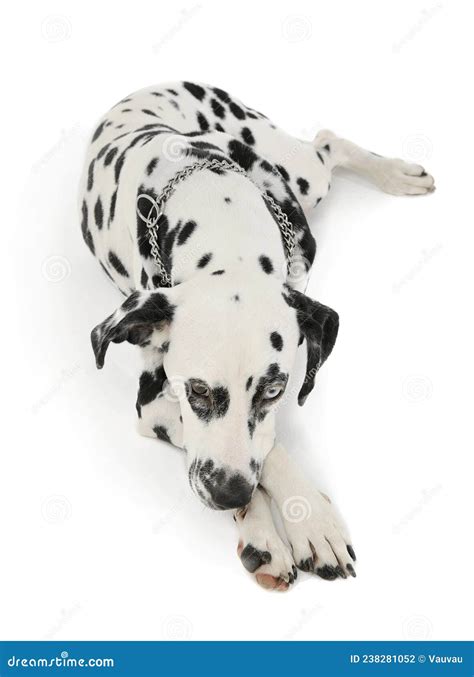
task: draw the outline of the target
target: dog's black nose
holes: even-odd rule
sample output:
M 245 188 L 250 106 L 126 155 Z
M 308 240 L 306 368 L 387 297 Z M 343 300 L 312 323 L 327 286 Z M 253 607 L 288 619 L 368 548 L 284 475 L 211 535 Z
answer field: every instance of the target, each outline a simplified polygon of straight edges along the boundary
M 245 507 L 250 501 L 255 487 L 251 484 L 240 474 L 236 474 L 230 476 L 224 483 L 216 486 L 209 486 L 208 488 L 212 501 L 217 509 L 225 510 L 228 509 L 235 509 Z

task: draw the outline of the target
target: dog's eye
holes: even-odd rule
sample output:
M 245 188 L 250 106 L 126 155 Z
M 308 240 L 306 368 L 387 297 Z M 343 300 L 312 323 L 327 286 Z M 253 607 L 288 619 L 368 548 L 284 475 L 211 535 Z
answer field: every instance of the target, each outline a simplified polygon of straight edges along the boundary
M 210 393 L 209 388 L 205 385 L 201 383 L 194 383 L 191 385 L 193 393 L 201 397 L 208 397 Z
M 275 399 L 283 392 L 284 388 L 285 387 L 281 384 L 277 384 L 269 386 L 265 389 L 263 396 L 263 399 L 267 400 L 271 400 Z

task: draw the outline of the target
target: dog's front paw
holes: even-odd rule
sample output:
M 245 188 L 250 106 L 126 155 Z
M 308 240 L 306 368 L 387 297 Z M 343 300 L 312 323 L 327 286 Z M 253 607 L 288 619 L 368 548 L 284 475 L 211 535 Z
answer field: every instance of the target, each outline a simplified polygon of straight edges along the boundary
M 291 553 L 278 534 L 274 525 L 268 502 L 262 491 L 258 489 L 249 506 L 242 510 L 237 511 L 234 517 L 239 530 L 239 541 L 237 551 L 243 565 L 255 578 L 258 584 L 266 589 L 281 591 L 286 591 L 295 580 L 297 576 L 297 570 Z
M 429 193 L 435 191 L 434 179 L 421 165 L 413 164 L 400 159 L 394 159 L 377 156 L 374 156 L 374 161 L 371 167 L 371 174 L 376 185 L 382 190 L 387 193 L 398 196 L 405 195 L 419 195 Z
M 292 496 L 283 501 L 280 508 L 286 533 L 292 549 L 293 558 L 298 568 L 304 571 L 312 572 L 327 580 L 333 580 L 350 576 L 356 577 L 354 565 L 356 559 L 355 554 L 346 530 L 330 502 L 329 498 L 317 491 L 306 491 L 304 495 Z

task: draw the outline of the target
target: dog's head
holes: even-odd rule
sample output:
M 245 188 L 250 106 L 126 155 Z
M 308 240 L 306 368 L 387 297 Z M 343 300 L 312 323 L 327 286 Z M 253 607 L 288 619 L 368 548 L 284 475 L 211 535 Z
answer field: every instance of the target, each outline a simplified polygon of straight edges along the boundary
M 298 345 L 305 339 L 307 346 L 306 376 L 297 399 L 301 405 L 313 388 L 316 374 L 334 346 L 338 329 L 338 316 L 333 310 L 288 287 L 272 275 L 239 276 L 225 271 L 201 272 L 192 280 L 168 289 L 134 292 L 120 308 L 92 331 L 92 342 L 98 368 L 102 368 L 109 343 L 126 341 L 144 347 L 147 378 L 158 380 L 157 396 L 173 399 L 177 406 L 176 419 L 181 415 L 183 430 L 183 446 L 187 451 L 190 485 L 207 506 L 219 509 L 237 508 L 247 505 L 258 482 L 264 459 L 274 444 L 274 421 L 276 407 L 284 395 Z

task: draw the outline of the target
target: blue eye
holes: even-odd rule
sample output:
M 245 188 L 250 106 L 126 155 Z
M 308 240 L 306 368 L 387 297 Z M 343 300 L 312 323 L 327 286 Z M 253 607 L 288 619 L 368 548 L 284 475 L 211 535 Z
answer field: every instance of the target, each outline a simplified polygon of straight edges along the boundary
M 281 384 L 277 384 L 269 386 L 265 389 L 263 396 L 263 399 L 270 400 L 275 399 L 283 392 L 284 388 L 285 387 Z

